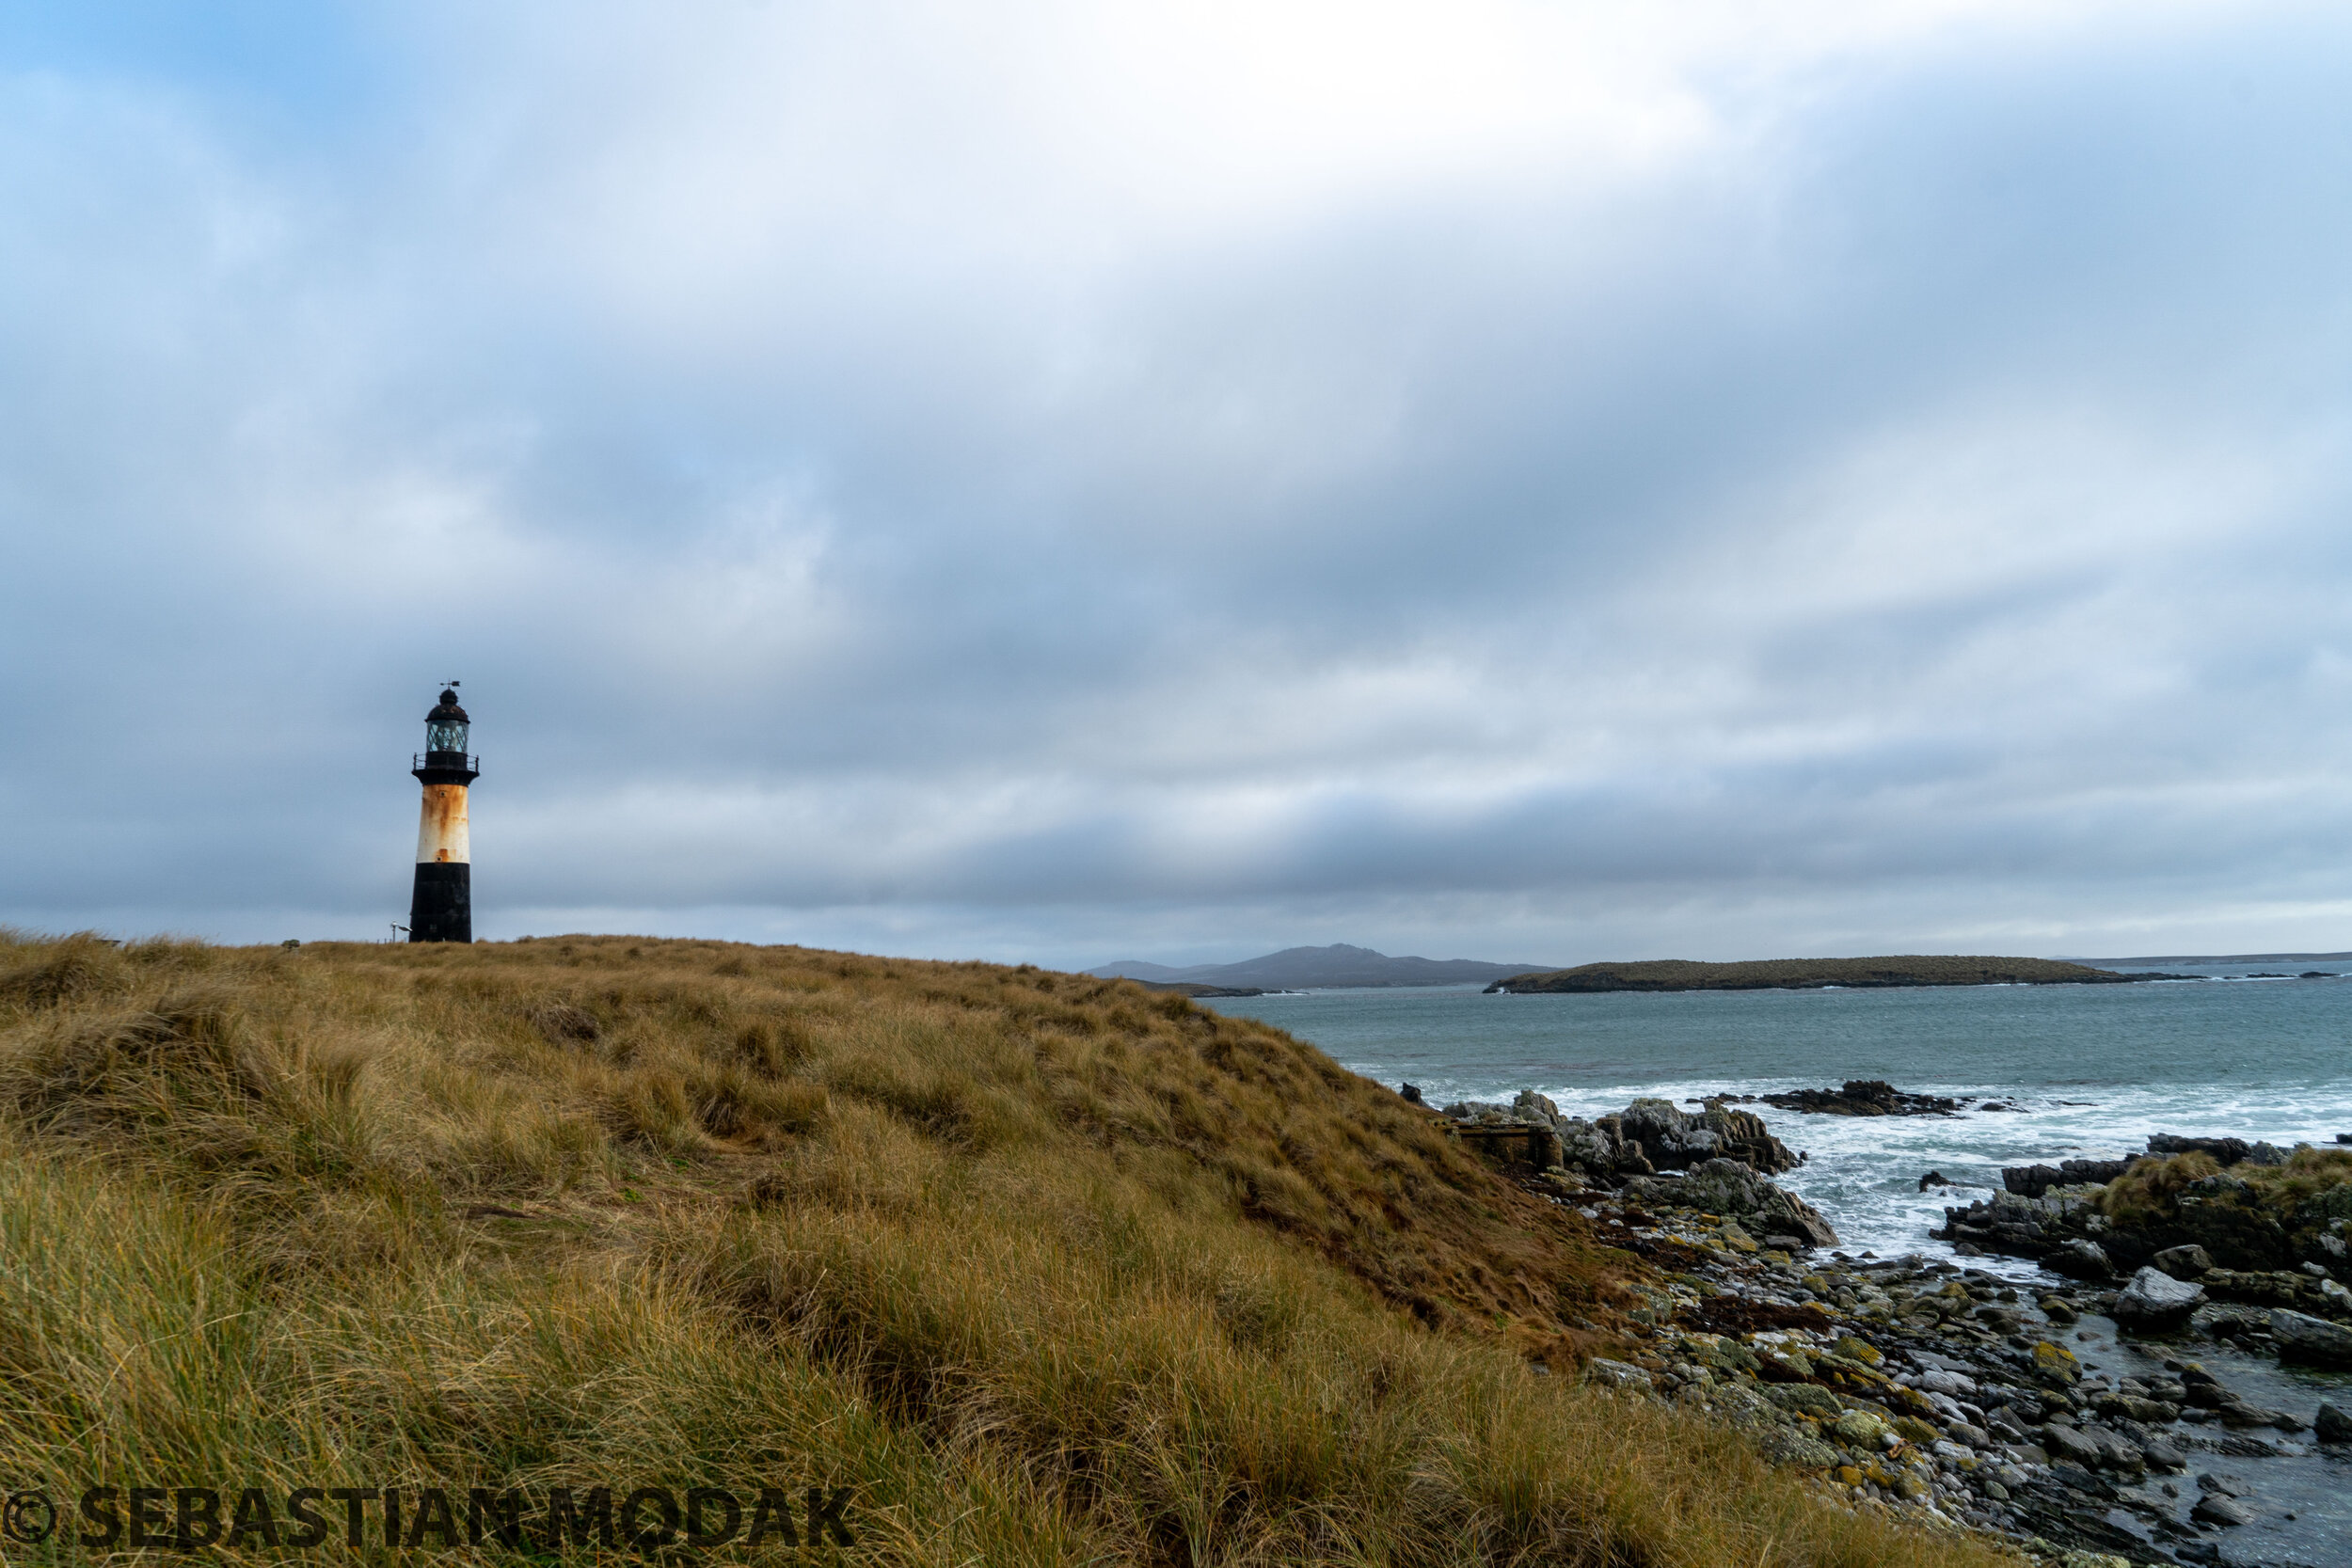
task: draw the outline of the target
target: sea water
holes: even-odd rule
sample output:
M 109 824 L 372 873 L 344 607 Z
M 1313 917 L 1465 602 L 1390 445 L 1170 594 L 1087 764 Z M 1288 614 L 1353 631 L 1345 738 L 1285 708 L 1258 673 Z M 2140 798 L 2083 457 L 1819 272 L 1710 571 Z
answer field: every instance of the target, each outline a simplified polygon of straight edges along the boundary
M 1947 1204 L 1962 1205 L 1999 1188 L 2003 1166 L 2140 1152 L 2153 1132 L 2332 1145 L 2338 1133 L 2352 1134 L 2352 979 L 2243 979 L 2250 966 L 2200 966 L 2209 979 L 2106 985 L 1520 995 L 1490 995 L 1470 987 L 1341 990 L 1210 999 L 1204 1005 L 1280 1026 L 1389 1086 L 1413 1082 L 1433 1106 L 1458 1101 L 1508 1101 L 1526 1087 L 1549 1095 L 1564 1113 L 1587 1117 L 1621 1110 L 1637 1095 L 1685 1101 L 1883 1079 L 1907 1091 L 1977 1099 L 1955 1117 L 1850 1118 L 1748 1106 L 1807 1162 L 1777 1179 L 1821 1210 L 1851 1251 L 1948 1253 L 1928 1235 Z M 1933 1170 L 1954 1185 L 1920 1190 L 1919 1178 Z

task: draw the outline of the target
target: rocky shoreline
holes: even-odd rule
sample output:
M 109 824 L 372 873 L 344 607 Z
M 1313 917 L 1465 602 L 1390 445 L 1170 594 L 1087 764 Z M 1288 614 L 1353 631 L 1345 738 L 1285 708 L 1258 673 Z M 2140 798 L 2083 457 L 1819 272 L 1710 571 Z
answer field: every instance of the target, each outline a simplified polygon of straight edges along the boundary
M 1686 1111 L 1663 1100 L 1637 1100 L 1619 1114 L 1581 1120 L 1529 1091 L 1511 1103 L 1447 1105 L 1451 1125 L 1530 1190 L 1579 1210 L 1612 1241 L 1651 1264 L 1663 1283 L 1644 1290 L 1613 1353 L 1586 1358 L 1580 1375 L 1625 1393 L 1695 1407 L 1749 1432 L 1772 1457 L 1819 1471 L 1824 1486 L 1852 1506 L 1903 1509 L 1958 1528 L 1987 1530 L 2066 1566 L 2235 1562 L 2229 1532 L 2294 1513 L 2265 1497 L 2265 1463 L 2322 1453 L 2352 1463 L 2352 1412 L 2323 1402 L 2294 1409 L 2246 1389 L 2260 1357 L 2352 1369 L 2352 1293 L 2337 1277 L 2352 1216 L 2352 1151 L 2273 1148 L 2234 1139 L 2160 1138 L 2141 1156 L 2017 1168 L 1994 1200 L 1946 1210 L 1958 1261 L 1844 1252 L 1829 1221 L 1771 1178 L 1804 1162 L 1730 1095 Z M 1952 1114 L 1947 1109 L 1838 1111 L 1829 1101 L 1924 1101 L 1874 1083 L 1813 1093 L 1815 1114 Z M 2064 1276 L 2044 1282 L 2005 1277 L 1967 1259 L 1998 1251 L 2031 1259 Z M 2132 1370 L 2114 1377 L 2085 1356 L 2111 1346 Z

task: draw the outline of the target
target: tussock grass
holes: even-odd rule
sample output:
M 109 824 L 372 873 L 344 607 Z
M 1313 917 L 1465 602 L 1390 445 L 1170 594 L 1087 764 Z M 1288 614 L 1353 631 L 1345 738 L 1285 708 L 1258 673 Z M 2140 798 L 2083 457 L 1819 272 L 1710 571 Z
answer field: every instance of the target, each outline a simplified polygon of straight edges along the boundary
M 2352 1149 L 2297 1146 L 2281 1165 L 2263 1166 L 2247 1161 L 2225 1169 L 2212 1155 L 2197 1150 L 2158 1160 L 2142 1159 L 2106 1185 L 2098 1199 L 2100 1210 L 2120 1224 L 2138 1225 L 2169 1220 L 2178 1214 L 2181 1196 L 2213 1178 L 2227 1178 L 2215 1196 L 2266 1213 L 2283 1225 L 2315 1223 L 2310 1201 L 2352 1182 Z
M 1282 1034 L 1122 983 L 993 966 L 918 963 L 719 943 L 575 938 L 460 948 L 316 945 L 294 951 L 8 937 L 0 951 L 0 1465 L 21 1484 L 502 1486 L 827 1484 L 853 1488 L 854 1560 L 885 1563 L 1952 1565 L 1997 1561 L 1984 1546 L 1846 1513 L 1693 1418 L 1532 1372 L 1528 1357 L 1608 1317 L 1630 1265 L 1565 1212 L 1486 1171 L 1420 1112 Z

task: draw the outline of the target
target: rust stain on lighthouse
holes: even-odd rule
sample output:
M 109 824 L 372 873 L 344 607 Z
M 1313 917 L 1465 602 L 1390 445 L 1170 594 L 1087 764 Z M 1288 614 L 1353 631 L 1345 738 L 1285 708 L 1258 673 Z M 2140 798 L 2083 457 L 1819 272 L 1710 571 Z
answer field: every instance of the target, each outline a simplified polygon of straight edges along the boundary
M 424 785 L 417 859 L 420 863 L 469 863 L 468 788 L 463 784 L 433 784 Z

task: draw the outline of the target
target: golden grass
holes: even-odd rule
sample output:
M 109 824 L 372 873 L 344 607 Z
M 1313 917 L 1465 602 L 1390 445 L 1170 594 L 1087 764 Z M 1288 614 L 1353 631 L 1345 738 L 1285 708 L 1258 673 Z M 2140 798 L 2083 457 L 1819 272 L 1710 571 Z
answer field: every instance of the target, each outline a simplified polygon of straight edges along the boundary
M 2178 1213 L 2178 1197 L 2194 1183 L 2225 1174 L 2231 1181 L 2228 1196 L 2249 1208 L 2265 1211 L 2284 1225 L 2310 1218 L 2297 1212 L 2310 1199 L 2352 1181 L 2352 1149 L 2298 1146 L 2281 1165 L 2265 1166 L 2247 1162 L 2224 1169 L 2213 1156 L 2199 1150 L 2157 1160 L 2141 1160 L 2107 1184 L 2097 1199 L 2101 1211 L 2121 1224 L 2143 1224 L 2169 1219 Z
M 17 1484 L 271 1486 L 830 1485 L 852 1488 L 850 1560 L 884 1563 L 1951 1565 L 2001 1560 L 1984 1546 L 1843 1512 L 1725 1433 L 1675 1412 L 1533 1374 L 1527 1354 L 1607 1314 L 1627 1264 L 1567 1214 L 1487 1173 L 1416 1110 L 1281 1033 L 1116 982 L 984 965 L 929 964 L 720 943 L 576 938 L 469 947 L 223 948 L 0 939 L 0 1465 Z

